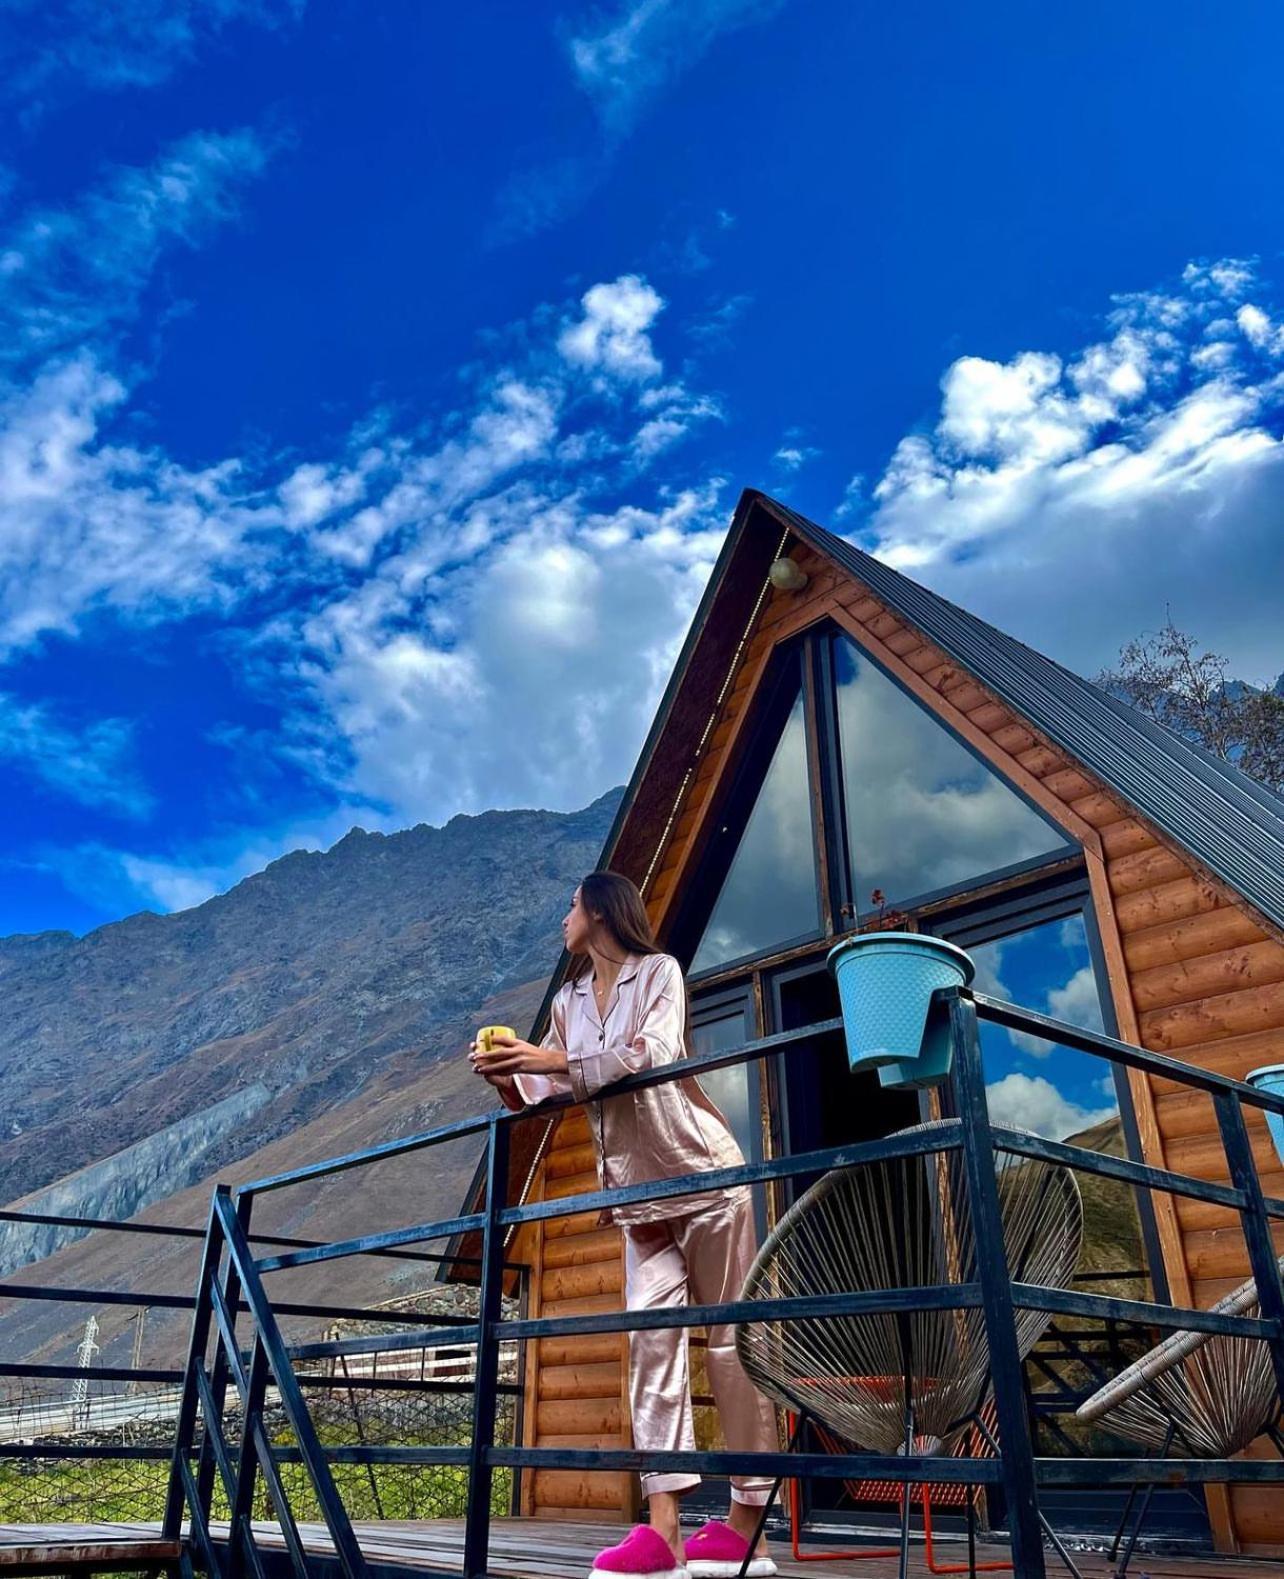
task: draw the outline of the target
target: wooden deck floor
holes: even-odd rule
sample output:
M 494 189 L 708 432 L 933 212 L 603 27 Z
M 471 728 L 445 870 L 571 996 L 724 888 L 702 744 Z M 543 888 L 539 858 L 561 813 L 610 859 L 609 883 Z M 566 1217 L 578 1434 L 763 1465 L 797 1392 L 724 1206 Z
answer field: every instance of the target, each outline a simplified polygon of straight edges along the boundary
M 180 1543 L 161 1540 L 158 1524 L 111 1524 L 0 1525 L 0 1571 L 12 1574 L 42 1572 L 48 1574 L 101 1571 L 128 1568 L 144 1570 L 151 1566 L 161 1566 L 179 1557 Z
M 55 1574 L 163 1564 L 177 1553 L 160 1540 L 156 1525 L 123 1525 L 0 1526 L 0 1571 Z M 504 1519 L 492 1525 L 490 1572 L 506 1579 L 587 1579 L 594 1553 L 621 1538 L 621 1526 Z M 463 1543 L 463 1521 L 365 1522 L 356 1527 L 364 1557 L 373 1568 L 392 1564 L 401 1570 L 459 1572 Z M 1138 1555 L 1131 1566 L 1132 1579 L 1283 1579 L 1284 1563 L 1228 1558 L 1171 1559 Z M 783 1579 L 894 1579 L 897 1569 L 895 1558 L 799 1564 L 789 1560 L 787 1546 L 772 1547 Z M 323 1526 L 301 1526 L 309 1553 L 322 1560 L 334 1554 Z M 1100 1555 L 1074 1553 L 1086 1579 L 1108 1579 L 1112 1566 Z M 285 1548 L 277 1527 L 270 1524 L 255 1525 L 261 1547 Z M 938 1563 L 964 1559 L 962 1544 L 940 1543 L 937 1549 Z M 1007 1549 L 986 1545 L 977 1552 L 981 1562 L 1006 1560 Z M 930 1579 L 918 1544 L 910 1567 L 914 1579 Z M 1048 1575 L 1065 1572 L 1049 1553 Z

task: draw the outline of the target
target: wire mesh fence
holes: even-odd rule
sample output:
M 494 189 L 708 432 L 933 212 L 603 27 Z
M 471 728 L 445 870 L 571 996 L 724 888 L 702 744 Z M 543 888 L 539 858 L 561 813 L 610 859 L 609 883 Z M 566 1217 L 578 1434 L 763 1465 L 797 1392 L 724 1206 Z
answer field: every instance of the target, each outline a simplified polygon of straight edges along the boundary
M 181 1390 L 177 1385 L 99 1378 L 91 1366 L 75 1379 L 0 1378 L 0 1523 L 44 1524 L 159 1521 L 163 1513 Z M 471 1440 L 474 1349 L 461 1347 L 378 1350 L 298 1367 L 319 1441 L 326 1447 L 466 1447 Z M 461 1518 L 466 1508 L 467 1470 L 455 1465 L 334 1463 L 333 1476 L 352 1520 Z M 296 1521 L 315 1521 L 321 1516 L 302 1463 L 286 1461 L 278 1467 Z M 269 1388 L 263 1419 L 272 1447 L 288 1451 L 297 1447 L 274 1389 Z M 330 1338 L 404 1333 L 405 1325 L 376 1319 L 338 1323 L 324 1334 Z M 424 1314 L 426 1327 L 443 1308 L 442 1295 L 429 1292 L 390 1301 L 383 1310 Z M 512 1390 L 501 1395 L 495 1441 L 514 1445 L 519 1433 L 518 1398 Z M 229 1385 L 224 1411 L 224 1434 L 236 1451 L 242 1438 L 240 1399 Z M 491 1510 L 501 1515 L 513 1505 L 512 1472 L 497 1472 Z M 276 1513 L 262 1477 L 256 1483 L 254 1517 L 275 1521 Z M 501 1359 L 501 1382 L 515 1389 L 520 1373 L 514 1345 Z M 450 1291 L 450 1312 L 466 1315 L 471 1290 Z M 228 1501 L 216 1477 L 212 1517 L 227 1518 Z

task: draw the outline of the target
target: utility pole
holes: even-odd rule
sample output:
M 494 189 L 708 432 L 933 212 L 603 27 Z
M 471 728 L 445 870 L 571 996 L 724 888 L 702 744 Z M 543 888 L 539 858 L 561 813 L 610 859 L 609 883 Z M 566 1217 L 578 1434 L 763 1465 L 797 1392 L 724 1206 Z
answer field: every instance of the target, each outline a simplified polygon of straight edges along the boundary
M 101 1350 L 96 1340 L 99 1329 L 97 1318 L 91 1314 L 86 1321 L 83 1337 L 77 1351 L 77 1361 L 82 1373 L 73 1383 L 71 1400 L 73 1429 L 87 1427 L 89 1418 L 89 1372 L 95 1355 Z
M 147 1313 L 147 1307 L 140 1307 L 136 1313 L 134 1341 L 131 1362 L 131 1369 L 136 1370 L 141 1369 L 141 1362 L 145 1322 Z M 139 1384 L 136 1379 L 130 1379 L 126 1389 L 126 1395 L 136 1394 L 139 1390 Z

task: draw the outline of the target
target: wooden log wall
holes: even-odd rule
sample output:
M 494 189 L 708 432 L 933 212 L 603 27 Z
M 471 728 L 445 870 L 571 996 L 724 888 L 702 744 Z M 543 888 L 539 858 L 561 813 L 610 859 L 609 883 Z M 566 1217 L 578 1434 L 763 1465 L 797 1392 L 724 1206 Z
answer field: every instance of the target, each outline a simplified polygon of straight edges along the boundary
M 543 1447 L 628 1447 L 627 1335 L 606 1334 L 537 1341 L 529 1346 L 525 1384 L 526 1442 Z M 514 1250 L 516 1258 L 532 1264 L 530 1314 L 549 1317 L 593 1314 L 622 1309 L 622 1262 L 620 1233 L 615 1228 L 599 1228 L 596 1211 L 532 1224 L 531 1238 Z M 632 1520 L 637 1508 L 637 1477 L 617 1472 L 540 1471 L 523 1477 L 522 1514 L 557 1519 Z M 591 1137 L 582 1109 L 563 1116 L 533 1182 L 529 1200 L 568 1198 L 598 1188 Z
M 661 935 L 707 830 L 719 781 L 738 757 L 755 692 L 775 644 L 829 616 L 1083 846 L 1120 1034 L 1126 1039 L 1235 1076 L 1259 1064 L 1284 1060 L 1284 941 L 1248 905 L 884 605 L 844 570 L 798 541 L 785 550 L 809 573 L 801 593 L 772 592 L 746 645 L 718 721 L 646 889 L 648 912 Z M 625 1338 L 610 1337 L 541 1343 L 532 1370 L 528 1441 L 628 1445 Z M 1155 1214 L 1173 1301 L 1205 1306 L 1248 1275 L 1246 1249 L 1234 1213 L 1156 1195 Z M 619 1308 L 621 1288 L 619 1237 L 590 1218 L 569 1218 L 544 1230 L 539 1295 L 545 1315 Z M 1226 1174 L 1210 1103 L 1172 1084 L 1133 1074 L 1130 1083 L 1146 1161 L 1222 1181 Z M 1262 1555 L 1284 1555 L 1284 1501 L 1273 1488 L 1209 1488 L 1209 1502 L 1218 1545 Z M 633 1517 L 635 1483 L 632 1476 L 536 1475 L 524 1510 L 551 1517 Z M 563 1119 L 535 1188 L 570 1195 L 595 1186 L 587 1124 L 579 1114 Z M 1284 1175 L 1259 1115 L 1248 1116 L 1264 1190 L 1284 1197 Z

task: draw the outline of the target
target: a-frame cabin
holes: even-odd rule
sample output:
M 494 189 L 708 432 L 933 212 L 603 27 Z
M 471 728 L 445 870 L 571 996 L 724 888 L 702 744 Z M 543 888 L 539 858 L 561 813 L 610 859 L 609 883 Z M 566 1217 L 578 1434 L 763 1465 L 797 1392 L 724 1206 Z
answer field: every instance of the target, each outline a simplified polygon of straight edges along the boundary
M 1284 1058 L 1284 804 L 1231 767 L 1160 728 L 1089 683 L 760 493 L 745 493 L 599 862 L 639 884 L 661 943 L 687 967 L 700 1052 L 838 1014 L 824 955 L 836 936 L 873 923 L 875 889 L 914 926 L 958 940 L 974 954 L 988 990 L 1230 1075 Z M 757 1157 L 886 1133 L 919 1119 L 917 1095 L 881 1090 L 873 1076 L 855 1101 L 840 1045 L 787 1069 L 722 1071 L 712 1093 L 732 1118 L 746 1153 Z M 629 1446 L 624 1335 L 540 1342 L 527 1357 L 525 1435 L 529 1446 Z M 1101 1088 L 1105 1066 L 1085 1058 L 1072 1099 L 1087 1114 L 1119 1106 L 1126 1145 L 1140 1160 L 1209 1178 L 1225 1170 L 1209 1099 L 1136 1074 L 1114 1092 Z M 1155 1297 L 1206 1306 L 1249 1274 L 1243 1237 L 1230 1210 L 1158 1195 L 1140 1223 Z M 618 1309 L 622 1284 L 619 1234 L 586 1213 L 524 1228 L 509 1255 L 532 1266 L 531 1314 L 572 1315 Z M 510 1191 L 513 1201 L 564 1197 L 597 1187 L 584 1115 L 520 1126 Z M 549 1470 L 526 1478 L 522 1512 L 552 1518 L 631 1518 L 636 1510 L 634 1476 Z M 1219 1549 L 1284 1554 L 1284 1509 L 1275 1487 L 1209 1488 L 1208 1516 Z M 987 1077 L 1010 1098 L 1039 1095 L 1040 1049 L 986 1045 Z M 1257 1112 L 1249 1115 L 1264 1190 L 1284 1197 L 1284 1175 Z M 770 567 L 786 557 L 806 576 L 801 588 L 777 588 Z M 562 959 L 531 1035 L 537 1041 L 568 960 Z

